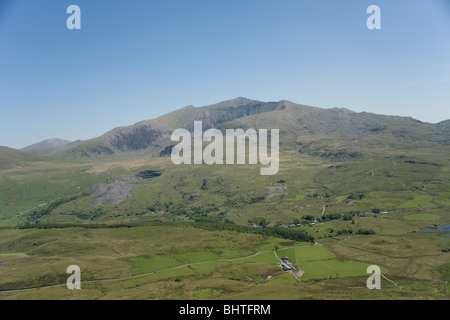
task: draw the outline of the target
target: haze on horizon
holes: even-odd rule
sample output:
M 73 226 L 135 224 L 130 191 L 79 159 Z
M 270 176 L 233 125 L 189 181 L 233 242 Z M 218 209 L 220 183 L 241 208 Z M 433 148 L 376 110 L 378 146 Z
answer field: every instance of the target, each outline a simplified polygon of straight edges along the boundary
M 130 125 L 141 120 L 151 119 L 190 104 L 200 107 L 241 96 L 262 101 L 288 100 L 296 103 L 325 108 L 344 107 L 352 111 L 407 116 L 426 122 L 436 123 L 450 118 L 450 4 L 444 0 L 393 1 L 383 0 L 306 1 L 288 0 L 282 2 L 273 0 L 167 1 L 108 1 L 4 0 L 0 5 L 0 145 L 21 148 L 52 137 L 74 140 L 94 138 L 115 127 Z M 73 3 L 80 6 L 82 14 L 82 30 L 67 30 L 66 25 L 66 8 Z M 382 30 L 367 30 L 367 7 L 373 4 L 379 5 L 382 12 Z

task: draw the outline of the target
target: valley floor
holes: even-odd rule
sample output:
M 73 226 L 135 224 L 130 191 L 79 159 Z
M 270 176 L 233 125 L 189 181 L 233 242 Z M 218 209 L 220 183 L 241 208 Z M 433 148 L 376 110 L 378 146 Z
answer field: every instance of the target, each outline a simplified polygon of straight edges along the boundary
M 447 285 L 449 274 L 448 253 L 441 252 L 440 247 L 448 243 L 441 233 L 431 232 L 416 232 L 406 236 L 356 235 L 320 240 L 320 244 L 301 243 L 262 235 L 241 233 L 226 230 L 212 231 L 186 226 L 160 226 L 91 229 L 87 228 L 17 229 L 1 230 L 0 251 L 0 299 L 277 299 L 448 299 Z M 366 289 L 367 267 L 374 264 L 380 265 L 384 277 L 381 290 Z M 81 267 L 82 290 L 69 290 L 65 285 L 67 279 L 66 268 L 74 264 Z M 292 273 L 283 271 L 274 251 L 280 256 L 285 256 L 296 266 L 305 272 L 299 282 Z

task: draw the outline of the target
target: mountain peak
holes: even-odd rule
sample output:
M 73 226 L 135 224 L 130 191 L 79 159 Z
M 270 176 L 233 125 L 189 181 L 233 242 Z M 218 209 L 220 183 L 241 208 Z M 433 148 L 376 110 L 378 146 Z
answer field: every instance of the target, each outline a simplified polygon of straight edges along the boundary
M 237 98 L 220 102 L 221 103 L 214 104 L 208 107 L 238 107 L 253 102 L 257 101 L 255 100 L 248 99 L 244 97 L 237 97 Z
M 332 108 L 332 110 L 341 111 L 341 112 L 350 113 L 355 113 L 355 112 L 349 109 L 343 107 L 339 108 L 340 107 L 334 107 L 336 108 Z
M 31 145 L 21 149 L 21 151 L 31 152 L 31 153 L 43 155 L 48 154 L 59 149 L 64 147 L 70 143 L 72 142 L 70 141 L 58 138 L 50 138 L 52 139 L 47 139 Z

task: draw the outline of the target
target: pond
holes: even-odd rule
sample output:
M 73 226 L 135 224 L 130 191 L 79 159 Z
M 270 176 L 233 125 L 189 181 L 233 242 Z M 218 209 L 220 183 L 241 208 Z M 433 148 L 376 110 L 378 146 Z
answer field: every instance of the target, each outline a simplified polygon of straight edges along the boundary
M 422 229 L 424 230 L 422 231 L 450 231 L 450 225 L 446 225 L 441 227 L 435 228 Z M 450 238 L 450 234 L 446 234 L 446 235 L 443 236 L 449 238 Z
M 0 267 L 5 266 L 7 265 L 5 265 L 0 263 Z
M 436 228 L 422 229 L 425 231 L 450 231 L 450 223 L 449 225 L 441 226 L 443 227 Z

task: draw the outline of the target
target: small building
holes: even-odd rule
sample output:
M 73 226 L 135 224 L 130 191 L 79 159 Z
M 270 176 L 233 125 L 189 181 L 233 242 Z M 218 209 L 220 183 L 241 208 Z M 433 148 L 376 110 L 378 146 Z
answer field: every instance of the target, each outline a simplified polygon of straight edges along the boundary
M 289 260 L 288 257 L 284 256 L 282 257 L 282 261 L 288 261 Z
M 291 271 L 292 269 L 286 265 L 282 264 L 284 265 L 282 266 L 284 271 Z

